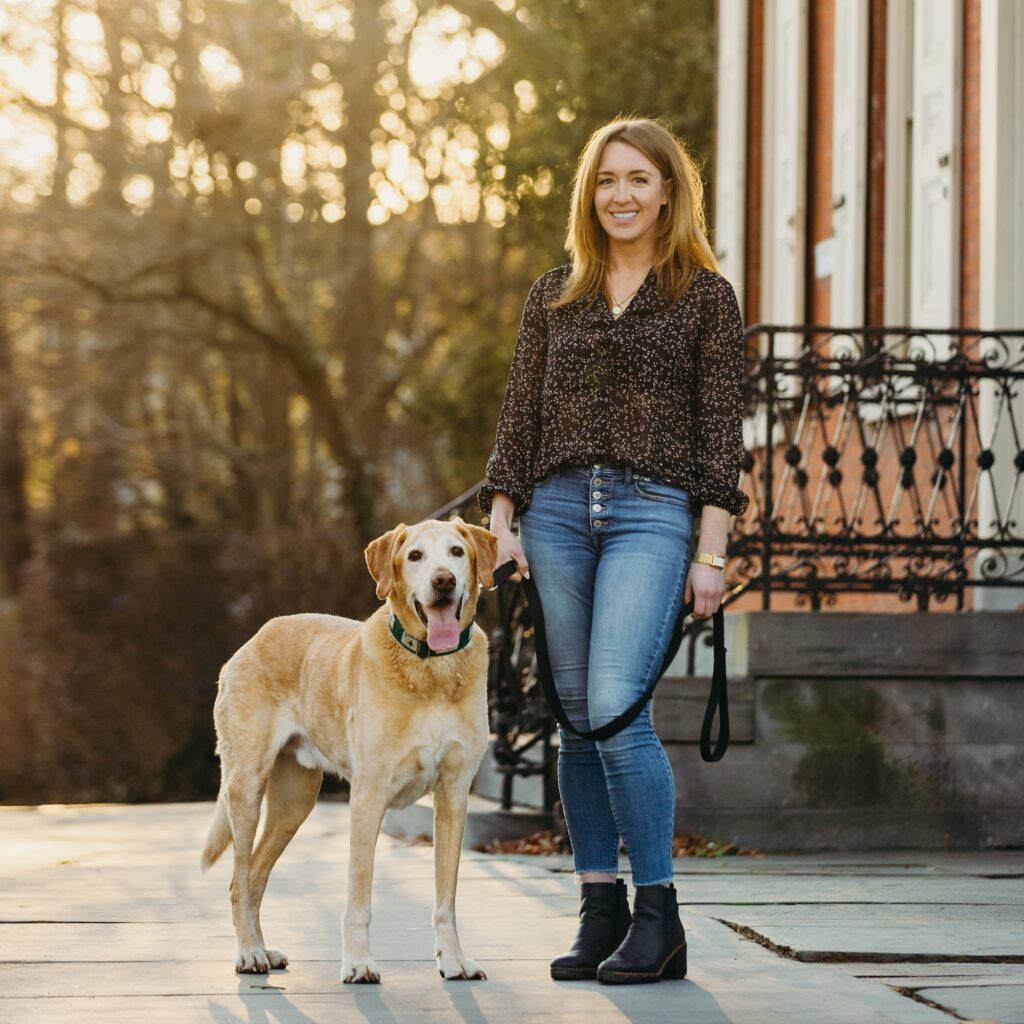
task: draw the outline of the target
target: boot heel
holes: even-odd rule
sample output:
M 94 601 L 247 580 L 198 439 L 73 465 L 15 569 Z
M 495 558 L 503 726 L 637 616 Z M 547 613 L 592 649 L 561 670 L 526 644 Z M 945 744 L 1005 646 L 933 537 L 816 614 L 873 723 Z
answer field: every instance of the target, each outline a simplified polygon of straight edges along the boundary
M 671 957 L 663 970 L 662 977 L 668 979 L 681 979 L 685 978 L 687 971 L 687 948 L 685 942 L 682 947 Z

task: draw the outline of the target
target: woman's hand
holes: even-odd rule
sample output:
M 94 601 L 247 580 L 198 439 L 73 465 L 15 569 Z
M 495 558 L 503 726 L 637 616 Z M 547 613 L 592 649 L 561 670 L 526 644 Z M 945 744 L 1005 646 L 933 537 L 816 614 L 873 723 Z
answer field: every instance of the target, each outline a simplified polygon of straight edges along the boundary
M 688 603 L 692 598 L 694 602 L 693 619 L 704 619 L 713 615 L 720 605 L 725 588 L 724 571 L 702 563 L 691 563 L 684 589 L 684 603 Z
M 508 578 L 513 582 L 520 582 L 524 576 L 529 577 L 529 567 L 518 537 L 509 530 L 493 531 L 497 539 L 497 554 L 496 567 L 503 565 L 511 559 L 516 563 L 517 571 Z
M 509 577 L 509 581 L 520 582 L 524 575 L 529 578 L 529 567 L 518 538 L 510 529 L 514 511 L 513 499 L 504 492 L 496 491 L 493 496 L 490 520 L 490 529 L 497 541 L 497 552 L 496 569 L 511 560 L 516 563 L 517 571 Z

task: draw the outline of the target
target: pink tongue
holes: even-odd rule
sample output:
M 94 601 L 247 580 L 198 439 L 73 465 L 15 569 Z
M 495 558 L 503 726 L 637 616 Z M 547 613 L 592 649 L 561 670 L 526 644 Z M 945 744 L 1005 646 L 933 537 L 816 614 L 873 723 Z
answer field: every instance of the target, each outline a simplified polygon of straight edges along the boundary
M 458 620 L 455 615 L 456 609 L 456 604 L 451 604 L 441 607 L 424 607 L 428 622 L 428 645 L 432 651 L 444 651 L 458 646 L 460 630 Z

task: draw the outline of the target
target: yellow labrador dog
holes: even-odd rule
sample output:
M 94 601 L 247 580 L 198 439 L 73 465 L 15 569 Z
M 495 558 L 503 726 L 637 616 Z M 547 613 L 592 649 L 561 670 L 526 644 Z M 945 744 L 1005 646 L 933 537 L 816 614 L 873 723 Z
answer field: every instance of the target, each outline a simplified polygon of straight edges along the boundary
M 377 983 L 381 977 L 370 951 L 371 891 L 375 846 L 386 809 L 410 805 L 428 791 L 434 792 L 435 956 L 444 979 L 484 979 L 484 970 L 462 952 L 457 934 L 454 902 L 469 788 L 487 744 L 487 636 L 474 619 L 480 585 L 492 587 L 497 545 L 491 532 L 458 519 L 398 526 L 366 547 L 366 560 L 383 605 L 364 622 L 322 614 L 299 614 L 272 619 L 230 659 L 221 671 L 214 713 L 223 776 L 216 811 L 200 861 L 205 871 L 232 842 L 235 864 L 229 892 L 237 941 L 236 971 L 262 973 L 288 964 L 283 953 L 265 947 L 258 914 L 271 868 L 316 802 L 324 769 L 349 778 L 351 826 L 347 900 L 343 917 L 342 982 Z M 259 843 L 253 848 L 264 795 L 267 809 Z

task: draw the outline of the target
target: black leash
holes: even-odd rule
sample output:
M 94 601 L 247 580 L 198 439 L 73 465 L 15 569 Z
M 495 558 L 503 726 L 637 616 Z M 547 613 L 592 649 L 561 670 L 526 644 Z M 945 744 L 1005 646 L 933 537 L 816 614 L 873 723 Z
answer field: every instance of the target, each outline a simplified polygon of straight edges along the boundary
M 657 674 L 645 691 L 628 709 L 611 722 L 594 731 L 580 731 L 570 723 L 554 684 L 548 653 L 542 604 L 535 580 L 523 578 L 522 583 L 526 593 L 534 630 L 534 641 L 540 679 L 551 712 L 562 727 L 582 738 L 601 741 L 620 732 L 638 716 L 652 696 L 657 684 L 675 657 L 682 642 L 684 619 L 693 612 L 693 601 L 684 604 L 680 611 L 662 664 Z M 729 743 L 729 723 L 727 693 L 726 654 L 724 639 L 724 614 L 721 604 L 713 616 L 713 671 L 711 688 L 701 729 L 700 748 L 702 758 L 710 763 L 723 757 Z M 516 570 L 516 562 L 509 560 L 494 571 L 494 586 L 503 585 Z M 713 749 L 711 745 L 711 732 L 716 712 L 719 718 L 719 732 Z

